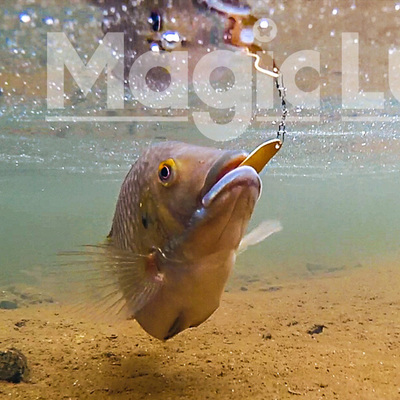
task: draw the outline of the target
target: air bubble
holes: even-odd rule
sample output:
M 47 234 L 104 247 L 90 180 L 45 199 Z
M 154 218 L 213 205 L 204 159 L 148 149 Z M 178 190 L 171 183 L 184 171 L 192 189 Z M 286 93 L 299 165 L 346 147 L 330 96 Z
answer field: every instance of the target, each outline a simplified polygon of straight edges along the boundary
M 24 12 L 23 12 L 19 14 L 19 18 L 20 22 L 24 23 L 28 23 L 31 22 L 31 17 L 28 13 Z
M 44 23 L 49 26 L 50 26 L 54 24 L 54 21 L 53 17 L 49 16 L 48 16 L 46 17 L 45 17 L 42 19 L 43 23 Z

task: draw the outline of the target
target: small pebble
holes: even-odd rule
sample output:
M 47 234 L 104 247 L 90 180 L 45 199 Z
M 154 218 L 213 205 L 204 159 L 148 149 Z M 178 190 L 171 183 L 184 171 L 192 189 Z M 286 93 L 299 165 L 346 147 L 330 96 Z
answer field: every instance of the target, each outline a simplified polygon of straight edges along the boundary
M 314 326 L 307 331 L 307 333 L 311 335 L 318 334 L 322 333 L 324 328 L 328 328 L 324 325 L 315 324 Z
M 267 334 L 263 334 L 262 337 L 263 339 L 267 340 L 271 340 L 272 338 L 272 337 L 271 333 L 265 333 Z
M 107 339 L 112 340 L 116 340 L 118 337 L 118 335 L 116 334 L 112 334 L 107 336 L 106 335 Z
M 22 327 L 26 325 L 26 322 L 30 321 L 27 319 L 23 319 L 15 323 L 15 326 L 18 327 Z

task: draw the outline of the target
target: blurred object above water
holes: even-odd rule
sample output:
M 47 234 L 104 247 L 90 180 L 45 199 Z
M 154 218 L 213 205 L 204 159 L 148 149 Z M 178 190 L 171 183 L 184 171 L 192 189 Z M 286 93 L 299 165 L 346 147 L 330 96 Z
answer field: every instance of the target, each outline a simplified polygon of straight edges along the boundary
M 250 14 L 251 10 L 246 2 L 238 0 L 223 1 L 211 0 L 194 0 L 190 1 L 180 0 L 131 1 L 126 0 L 93 0 L 95 4 L 100 5 L 103 10 L 102 30 L 105 34 L 109 32 L 124 32 L 125 80 L 127 78 L 133 62 L 142 54 L 150 50 L 156 52 L 164 51 L 187 50 L 189 59 L 189 71 L 191 72 L 198 61 L 203 55 L 226 44 L 237 47 L 250 47 L 254 52 L 262 49 L 257 46 L 252 46 L 254 39 L 252 32 L 253 25 L 258 19 Z M 169 84 L 169 77 L 163 69 L 153 69 L 146 78 L 152 81 L 152 87 L 161 91 Z
M 194 0 L 190 1 L 176 0 L 131 1 L 125 0 L 91 0 L 103 8 L 102 32 L 126 32 L 126 41 L 127 69 L 135 56 L 149 50 L 168 50 L 180 48 L 189 50 L 189 57 L 197 61 L 200 54 L 228 44 L 237 46 L 254 45 L 252 27 L 260 18 L 270 18 L 277 24 L 278 36 L 263 47 L 258 42 L 252 50 L 272 50 L 279 66 L 290 56 L 293 56 L 292 63 L 298 61 L 294 53 L 305 50 L 312 50 L 320 52 L 320 77 L 313 68 L 302 68 L 295 80 L 303 91 L 311 91 L 320 84 L 321 95 L 336 96 L 341 94 L 342 62 L 341 36 L 343 32 L 355 32 L 359 35 L 360 85 L 365 91 L 382 89 L 387 91 L 388 67 L 388 52 L 396 51 L 400 43 L 397 33 L 399 5 L 391 0 L 372 2 L 353 0 L 324 0 L 316 2 L 303 0 L 294 0 L 290 2 L 279 0 L 256 0 L 240 1 Z
M 134 58 L 150 50 L 154 51 L 183 49 L 191 50 L 190 54 L 193 54 L 192 50 L 206 46 L 216 46 L 223 35 L 223 17 L 217 13 L 205 12 L 205 7 L 195 1 L 177 0 L 143 1 L 94 0 L 94 3 L 100 5 L 103 9 L 102 29 L 104 33 L 113 32 L 125 32 L 125 62 L 126 70 L 130 69 Z
M 111 32 L 123 32 L 128 35 L 127 42 L 128 50 L 135 54 L 140 54 L 151 49 L 157 44 L 161 50 L 174 50 L 181 47 L 194 48 L 205 45 L 216 45 L 222 41 L 224 28 L 227 18 L 233 16 L 237 18 L 249 16 L 251 10 L 246 2 L 235 0 L 231 1 L 203 0 L 164 0 L 142 1 L 116 0 L 93 0 L 93 2 L 103 8 L 103 14 L 102 29 L 104 33 Z

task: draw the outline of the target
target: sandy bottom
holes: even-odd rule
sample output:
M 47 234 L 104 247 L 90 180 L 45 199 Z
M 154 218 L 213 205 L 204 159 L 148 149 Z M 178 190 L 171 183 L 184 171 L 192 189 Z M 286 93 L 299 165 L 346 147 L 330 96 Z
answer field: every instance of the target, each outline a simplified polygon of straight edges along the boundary
M 371 268 L 363 267 L 344 272 L 337 272 L 281 285 L 273 288 L 263 287 L 262 282 L 251 284 L 246 291 L 233 283 L 229 292 L 224 294 L 220 309 L 205 323 L 199 327 L 185 332 L 165 343 L 153 339 L 143 332 L 135 321 L 125 321 L 115 326 L 80 321 L 68 315 L 66 309 L 57 305 L 33 306 L 0 312 L 0 338 L 1 350 L 13 346 L 23 351 L 27 357 L 31 371 L 30 381 L 17 384 L 0 382 L 0 398 L 20 399 L 212 399 L 217 398 L 236 399 L 286 399 L 300 397 L 308 399 L 399 399 L 400 392 L 400 268 Z M 326 325 L 321 334 L 310 335 L 306 332 L 315 324 Z M 27 320 L 20 328 L 14 324 L 23 319 Z

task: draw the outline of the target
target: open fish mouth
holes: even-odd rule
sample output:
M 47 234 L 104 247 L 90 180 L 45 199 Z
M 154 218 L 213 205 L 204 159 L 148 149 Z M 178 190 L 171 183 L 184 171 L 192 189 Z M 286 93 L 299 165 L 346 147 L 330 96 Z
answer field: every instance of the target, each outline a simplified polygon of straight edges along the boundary
M 209 207 L 211 203 L 223 193 L 234 187 L 243 186 L 258 188 L 259 195 L 261 190 L 261 182 L 259 176 L 254 168 L 250 166 L 240 166 L 243 161 L 247 158 L 245 153 L 235 153 L 229 152 L 217 160 L 211 168 L 206 178 L 202 193 L 202 204 L 205 208 Z
M 202 203 L 204 207 L 208 207 L 213 200 L 217 198 L 219 194 L 230 188 L 238 186 L 258 187 L 259 195 L 261 191 L 261 182 L 258 174 L 278 151 L 281 147 L 282 143 L 279 139 L 274 139 L 263 143 L 248 155 L 241 152 L 237 153 L 231 152 L 227 153 L 217 160 L 211 168 L 207 176 L 202 193 Z
M 234 169 L 226 174 L 219 180 L 215 183 L 202 199 L 203 206 L 207 208 L 221 193 L 226 191 L 233 187 L 244 186 L 249 187 L 254 187 L 258 189 L 258 198 L 261 192 L 261 181 L 259 176 L 253 167 L 246 166 L 241 166 Z

